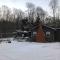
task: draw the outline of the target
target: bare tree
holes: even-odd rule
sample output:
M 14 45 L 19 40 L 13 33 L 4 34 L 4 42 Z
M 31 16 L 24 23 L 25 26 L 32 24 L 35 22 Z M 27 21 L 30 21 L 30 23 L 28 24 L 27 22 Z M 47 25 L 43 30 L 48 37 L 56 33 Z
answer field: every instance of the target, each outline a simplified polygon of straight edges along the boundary
M 23 12 L 19 9 L 14 8 L 13 11 L 13 16 L 14 20 L 16 23 L 16 29 L 18 29 L 20 24 L 20 19 L 21 21 L 24 17 L 24 12 Z
M 8 6 L 3 5 L 1 8 L 1 18 L 5 19 L 3 20 L 8 20 L 9 22 L 9 17 L 11 12 L 10 8 L 6 7 Z
M 38 14 L 41 21 L 44 21 L 45 15 L 46 17 L 46 13 L 41 7 L 37 7 L 36 10 L 36 14 Z
M 35 10 L 35 5 L 32 3 L 27 2 L 26 5 L 28 9 L 28 19 L 30 22 L 34 20 L 34 16 Z
M 57 11 L 56 16 L 59 20 L 60 18 L 60 7 L 59 5 Z
M 55 28 L 57 26 L 56 19 L 56 15 L 58 4 L 58 0 L 51 0 L 49 5 L 50 5 L 51 8 L 53 13 L 53 19 L 54 23 L 53 24 Z
M 26 5 L 29 10 L 33 9 L 35 7 L 33 3 L 31 3 L 27 2 Z
M 24 19 L 24 12 L 22 10 L 14 8 L 13 11 L 13 15 L 14 19 L 18 18 L 18 16 L 20 21 L 23 17 Z
M 51 0 L 49 4 L 53 12 L 54 21 L 56 16 L 56 14 L 55 16 L 58 4 L 58 0 Z

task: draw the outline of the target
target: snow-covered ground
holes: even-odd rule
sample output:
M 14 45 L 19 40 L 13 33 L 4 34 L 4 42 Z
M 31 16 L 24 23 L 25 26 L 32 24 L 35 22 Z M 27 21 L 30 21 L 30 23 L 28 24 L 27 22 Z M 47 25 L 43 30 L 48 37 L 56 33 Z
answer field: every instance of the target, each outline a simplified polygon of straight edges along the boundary
M 60 43 L 56 42 L 58 43 L 41 43 L 27 42 L 22 42 L 12 41 L 12 43 L 0 43 L 0 60 L 60 60 Z
M 11 41 L 15 38 L 0 38 L 0 42 L 2 39 L 2 41 L 6 41 L 9 40 Z

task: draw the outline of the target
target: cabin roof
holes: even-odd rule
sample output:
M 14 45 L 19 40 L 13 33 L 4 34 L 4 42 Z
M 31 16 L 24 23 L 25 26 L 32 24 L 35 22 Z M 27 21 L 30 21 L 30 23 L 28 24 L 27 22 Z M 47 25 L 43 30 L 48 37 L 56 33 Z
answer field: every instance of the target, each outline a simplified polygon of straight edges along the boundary
M 28 31 L 16 30 L 16 32 L 27 33 L 31 31 Z

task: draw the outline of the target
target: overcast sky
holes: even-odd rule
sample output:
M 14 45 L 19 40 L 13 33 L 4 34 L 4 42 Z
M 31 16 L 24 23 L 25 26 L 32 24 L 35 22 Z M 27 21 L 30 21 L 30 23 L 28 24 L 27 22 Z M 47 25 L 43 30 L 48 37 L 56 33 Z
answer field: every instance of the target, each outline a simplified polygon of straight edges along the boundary
M 34 4 L 36 5 L 34 6 L 38 6 L 42 7 L 42 8 L 50 13 L 49 2 L 51 0 L 0 0 L 0 6 L 5 5 L 6 5 L 11 8 L 18 8 L 19 10 L 19 8 L 23 10 L 24 12 L 26 9 L 26 2 L 30 2 Z

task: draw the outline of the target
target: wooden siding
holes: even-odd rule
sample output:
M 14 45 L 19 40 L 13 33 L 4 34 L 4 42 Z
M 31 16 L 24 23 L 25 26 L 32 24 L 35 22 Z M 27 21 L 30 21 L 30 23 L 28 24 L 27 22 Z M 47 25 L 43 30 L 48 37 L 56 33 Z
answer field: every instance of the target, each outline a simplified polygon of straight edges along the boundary
M 39 25 L 39 27 L 37 29 L 36 40 L 36 42 L 46 42 L 45 37 L 45 33 L 44 33 L 41 25 Z

